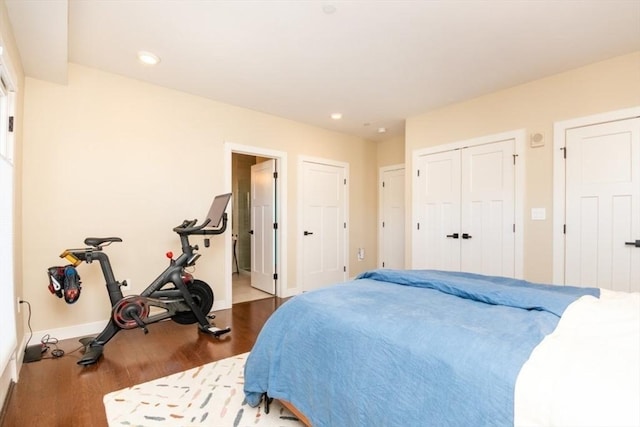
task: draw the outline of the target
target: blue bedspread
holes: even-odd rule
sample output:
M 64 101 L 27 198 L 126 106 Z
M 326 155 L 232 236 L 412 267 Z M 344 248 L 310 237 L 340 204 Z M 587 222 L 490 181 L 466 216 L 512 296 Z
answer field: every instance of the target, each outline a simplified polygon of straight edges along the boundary
M 277 310 L 266 323 L 248 358 L 245 369 L 245 394 L 250 405 L 258 405 L 263 393 L 290 402 L 306 415 L 314 426 L 450 426 L 512 425 L 514 387 L 519 370 L 535 346 L 554 329 L 565 308 L 578 297 L 587 294 L 598 296 L 598 289 L 563 287 L 532 284 L 524 281 L 460 273 L 447 273 L 435 271 L 408 271 L 378 270 L 362 274 L 357 280 L 296 296 Z

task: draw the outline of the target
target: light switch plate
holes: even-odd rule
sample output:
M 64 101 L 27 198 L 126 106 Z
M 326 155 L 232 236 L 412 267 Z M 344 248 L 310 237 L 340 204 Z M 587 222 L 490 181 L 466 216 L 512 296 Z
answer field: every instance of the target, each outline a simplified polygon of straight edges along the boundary
M 546 220 L 546 208 L 532 208 L 531 211 L 531 219 L 534 220 Z

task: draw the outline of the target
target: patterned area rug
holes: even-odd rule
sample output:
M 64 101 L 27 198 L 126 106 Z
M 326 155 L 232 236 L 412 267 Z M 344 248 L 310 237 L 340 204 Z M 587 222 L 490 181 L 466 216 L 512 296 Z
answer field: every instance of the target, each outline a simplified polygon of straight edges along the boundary
M 240 427 L 251 426 L 273 427 L 302 426 L 304 425 L 275 399 L 270 406 L 269 414 L 264 414 L 263 405 L 253 408 L 246 404 L 243 391 L 244 379 L 244 366 L 248 353 L 245 353 L 118 391 L 107 394 L 103 399 L 109 426 L 142 426 L 147 427 L 204 426 L 219 427 L 236 426 Z

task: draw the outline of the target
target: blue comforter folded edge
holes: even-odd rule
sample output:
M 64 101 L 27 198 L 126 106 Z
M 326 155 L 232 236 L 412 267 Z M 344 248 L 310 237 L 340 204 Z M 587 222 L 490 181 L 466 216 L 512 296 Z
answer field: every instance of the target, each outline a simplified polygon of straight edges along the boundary
M 560 317 L 567 307 L 578 298 L 585 295 L 591 295 L 598 298 L 600 294 L 599 288 L 592 288 L 569 286 L 562 286 L 532 283 L 525 280 L 460 272 L 454 272 L 434 270 L 401 270 L 379 269 L 365 272 L 356 277 L 356 280 L 364 278 L 410 286 L 434 289 L 449 294 L 472 300 L 495 305 L 501 305 L 528 310 L 546 311 Z M 452 281 L 453 276 L 456 280 Z

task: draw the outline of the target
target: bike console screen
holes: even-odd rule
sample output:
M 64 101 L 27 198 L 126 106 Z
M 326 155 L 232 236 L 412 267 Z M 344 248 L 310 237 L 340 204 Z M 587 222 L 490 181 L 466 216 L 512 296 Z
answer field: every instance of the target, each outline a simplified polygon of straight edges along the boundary
M 212 203 L 208 213 L 205 219 L 210 219 L 209 227 L 218 227 L 222 219 L 227 206 L 232 195 L 231 193 L 225 193 L 227 194 L 222 194 L 215 197 Z

